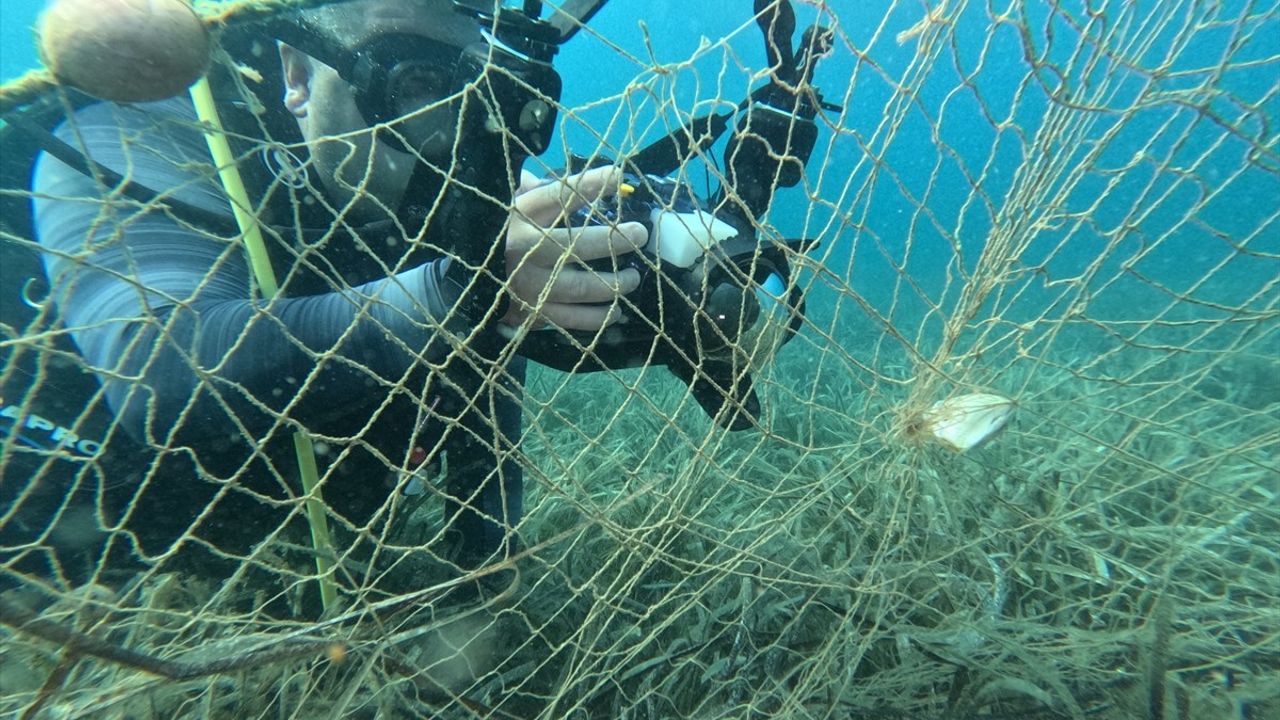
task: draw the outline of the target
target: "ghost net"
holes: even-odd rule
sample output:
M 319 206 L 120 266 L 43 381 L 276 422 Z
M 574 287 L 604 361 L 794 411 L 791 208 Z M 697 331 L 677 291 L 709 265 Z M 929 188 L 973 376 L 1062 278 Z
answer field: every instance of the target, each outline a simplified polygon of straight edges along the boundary
M 226 441 L 264 448 L 233 468 L 203 466 L 171 425 L 148 426 L 137 452 L 123 459 L 101 449 L 126 430 L 96 382 L 64 404 L 110 417 L 97 436 L 79 416 L 55 425 L 34 409 L 37 395 L 68 397 L 56 378 L 86 363 L 69 340 L 81 332 L 38 294 L 40 274 L 5 274 L 32 301 L 25 324 L 4 326 L 4 409 L 12 428 L 3 441 L 5 543 L 0 712 L 43 717 L 865 717 L 1262 717 L 1280 707 L 1280 305 L 1279 6 L 1270 2 L 938 3 L 800 3 L 798 18 L 832 29 L 831 49 L 811 77 L 831 105 L 817 114 L 817 144 L 795 187 L 779 190 L 754 234 L 790 265 L 786 289 L 803 291 L 806 310 L 794 336 L 769 363 L 748 362 L 760 407 L 743 430 L 725 430 L 670 370 L 655 362 L 572 374 L 531 363 L 524 379 L 460 341 L 447 348 L 454 362 L 479 370 L 486 403 L 500 396 L 520 403 L 525 429 L 518 445 L 470 426 L 471 448 L 519 465 L 525 505 L 513 554 L 469 569 L 450 557 L 440 501 L 463 456 L 425 464 L 415 452 L 383 453 L 376 421 L 340 436 L 294 422 L 292 398 L 322 374 L 283 378 L 284 400 L 257 406 L 272 422 Z M 618 161 L 696 118 L 728 110 L 777 73 L 746 5 L 667 28 L 602 14 L 561 52 L 565 89 L 554 147 L 524 167 L 554 178 L 570 154 Z M 130 163 L 77 201 L 96 209 L 97 239 L 110 248 L 144 212 L 163 214 L 179 187 L 143 203 L 119 192 Z M 369 400 L 406 399 L 438 427 L 458 423 L 424 389 L 425 352 L 387 333 L 387 353 L 423 353 L 399 379 L 367 371 Z M 266 189 L 341 228 L 354 222 L 355 202 L 334 202 L 313 177 L 278 170 Z M 212 541 L 208 519 L 233 498 L 282 518 L 231 551 Z M 263 74 L 243 63 L 275 48 L 243 45 L 217 57 L 215 69 L 247 108 L 260 106 Z M 245 172 L 299 148 L 266 121 L 232 131 Z M 728 186 L 723 142 L 690 151 L 672 175 L 700 193 Z M 954 410 L 981 393 L 996 398 L 985 417 L 1005 430 L 960 452 L 948 427 L 972 418 Z M 382 467 L 363 481 L 373 512 L 354 521 L 341 500 L 342 467 L 358 455 Z M 323 242 L 269 230 L 266 243 L 317 277 L 327 277 Z M 290 454 L 268 449 L 302 427 L 315 448 L 319 490 L 304 490 Z M 195 501 L 175 518 L 146 517 L 145 494 L 176 484 Z M 227 406 L 248 396 L 202 365 L 199 389 Z M 138 520 L 179 523 L 177 538 L 158 548 L 138 540 Z M 214 234 L 219 263 L 245 263 L 237 231 Z M 315 367 L 363 368 L 335 345 L 312 354 Z M 141 318 L 158 344 L 175 331 L 172 312 Z M 7 222 L 3 242 L 41 253 L 33 233 Z M 88 567 L 59 567 L 55 550 L 89 546 Z M 382 296 L 354 294 L 357 317 L 379 321 Z M 677 327 L 633 318 L 630 331 L 661 336 Z M 131 136 L 119 140 L 140 164 L 158 156 Z M 33 201 L 23 179 L 5 186 L 5 200 Z M 137 383 L 117 369 L 94 367 L 85 376 Z M 391 227 L 379 240 L 414 243 L 412 228 Z M 208 157 L 186 169 L 215 187 Z M 58 431 L 75 442 L 32 443 L 33 433 Z M 354 167 L 354 196 L 376 179 Z M 210 233 L 176 214 L 165 216 L 189 233 Z M 89 264 L 99 246 L 59 258 Z M 604 346 L 575 340 L 587 363 Z M 252 322 L 271 322 L 266 300 Z

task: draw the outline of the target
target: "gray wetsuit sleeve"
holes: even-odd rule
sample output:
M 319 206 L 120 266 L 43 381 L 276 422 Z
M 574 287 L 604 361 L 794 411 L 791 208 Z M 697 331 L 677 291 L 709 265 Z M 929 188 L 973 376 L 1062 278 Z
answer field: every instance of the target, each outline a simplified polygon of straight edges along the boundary
M 93 180 L 46 154 L 38 163 L 33 182 L 36 227 L 55 302 L 86 361 L 103 380 L 110 403 L 130 433 L 157 443 L 177 426 L 181 437 L 267 432 L 284 415 L 310 428 L 380 387 L 390 388 L 422 360 L 438 360 L 447 349 L 439 325 L 450 309 L 440 290 L 446 261 L 428 263 L 361 286 L 313 296 L 253 301 L 247 260 L 239 242 L 192 226 L 179 216 L 106 192 Z M 139 107 L 96 105 L 84 109 L 58 134 L 102 164 L 170 198 L 230 217 L 228 202 L 215 182 L 207 150 L 186 101 L 167 101 Z

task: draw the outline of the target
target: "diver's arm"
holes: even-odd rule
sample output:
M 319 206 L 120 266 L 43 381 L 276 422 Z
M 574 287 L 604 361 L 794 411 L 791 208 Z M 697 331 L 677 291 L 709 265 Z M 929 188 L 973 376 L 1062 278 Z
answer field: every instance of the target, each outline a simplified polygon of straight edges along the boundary
M 343 412 L 372 395 L 369 390 L 399 381 L 423 355 L 441 358 L 448 347 L 432 341 L 448 307 L 438 287 L 445 263 L 430 263 L 363 286 L 315 296 L 253 302 L 244 254 L 238 244 L 189 227 L 157 211 L 141 212 L 127 205 L 107 206 L 92 180 L 46 155 L 39 164 L 35 181 L 37 230 L 60 311 L 88 364 L 104 379 L 110 403 L 132 434 L 155 437 L 185 419 L 184 436 L 223 435 L 237 431 L 232 415 L 255 433 L 267 429 L 287 405 L 289 418 L 306 425 Z M 216 211 L 226 206 L 217 189 L 195 171 L 183 171 L 175 160 L 200 148 L 166 147 L 162 156 L 141 151 L 143 134 L 132 149 L 124 146 L 118 117 L 105 117 L 100 110 L 82 114 L 76 127 L 96 160 L 150 187 L 171 189 L 184 201 Z

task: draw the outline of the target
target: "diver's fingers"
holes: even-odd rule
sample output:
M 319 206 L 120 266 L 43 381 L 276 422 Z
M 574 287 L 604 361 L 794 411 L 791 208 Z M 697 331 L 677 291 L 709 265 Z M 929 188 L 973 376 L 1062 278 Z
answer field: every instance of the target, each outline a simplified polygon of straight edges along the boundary
M 606 305 L 582 305 L 547 302 L 539 307 L 537 315 L 540 321 L 567 330 L 575 330 L 592 331 L 601 329 L 618 321 L 622 316 L 622 310 L 618 304 Z M 543 323 L 535 323 L 535 327 Z
M 581 262 L 613 257 L 619 257 L 644 247 L 648 240 L 648 232 L 641 223 L 631 222 L 612 227 L 608 226 L 589 226 L 585 228 L 538 230 L 539 236 L 528 249 L 528 255 L 533 262 L 547 266 L 553 265 L 562 257 Z
M 588 170 L 559 181 L 547 182 L 515 196 L 514 203 L 516 214 L 530 224 L 540 227 L 547 227 L 564 221 L 567 216 L 599 198 L 616 192 L 621 179 L 620 168 L 610 166 Z
M 543 180 L 536 175 L 529 171 L 521 169 L 521 179 L 519 188 L 516 190 L 515 195 L 519 195 L 530 191 L 543 184 Z
M 516 269 L 512 280 L 514 293 L 533 302 L 545 292 L 545 302 L 565 304 L 609 302 L 636 289 L 640 282 L 640 275 L 635 269 L 626 269 L 618 273 L 597 271 L 570 267 L 556 269 L 533 265 Z

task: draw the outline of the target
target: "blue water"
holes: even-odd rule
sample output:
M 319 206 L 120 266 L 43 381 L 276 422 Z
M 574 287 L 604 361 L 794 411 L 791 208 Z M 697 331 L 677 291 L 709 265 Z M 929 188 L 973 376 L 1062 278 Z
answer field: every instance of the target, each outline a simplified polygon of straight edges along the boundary
M 40 9 L 45 5 L 37 0 L 0 0 L 0 80 L 8 80 L 18 76 L 27 70 L 37 66 L 37 58 L 33 28 Z

